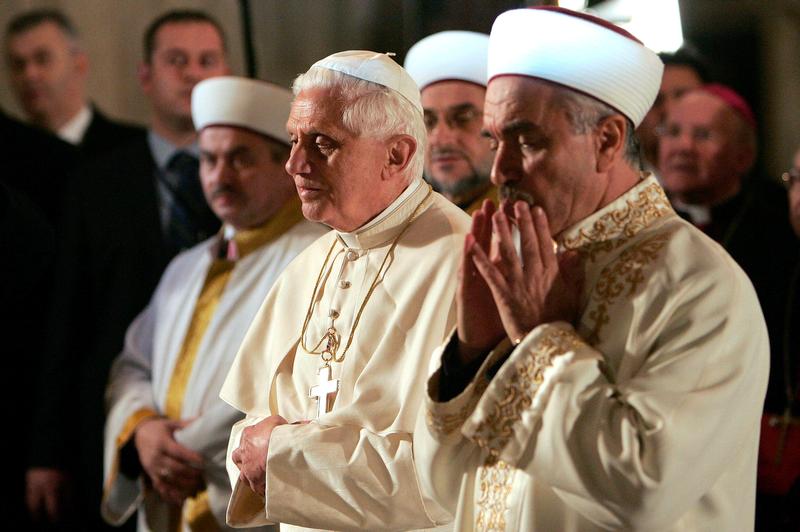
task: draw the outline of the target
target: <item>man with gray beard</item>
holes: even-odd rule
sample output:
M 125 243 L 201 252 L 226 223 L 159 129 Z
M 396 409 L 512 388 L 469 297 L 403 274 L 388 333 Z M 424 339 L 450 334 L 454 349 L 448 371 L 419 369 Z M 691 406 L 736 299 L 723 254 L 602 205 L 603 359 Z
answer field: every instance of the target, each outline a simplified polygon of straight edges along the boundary
M 429 145 L 425 155 L 424 175 L 438 192 L 470 214 L 479 208 L 485 199 L 496 199 L 497 192 L 490 182 L 489 177 L 493 157 L 488 140 L 481 135 L 481 125 L 487 80 L 486 70 L 488 46 L 488 35 L 465 31 L 445 31 L 428 36 L 415 44 L 408 52 L 404 66 L 420 88 Z

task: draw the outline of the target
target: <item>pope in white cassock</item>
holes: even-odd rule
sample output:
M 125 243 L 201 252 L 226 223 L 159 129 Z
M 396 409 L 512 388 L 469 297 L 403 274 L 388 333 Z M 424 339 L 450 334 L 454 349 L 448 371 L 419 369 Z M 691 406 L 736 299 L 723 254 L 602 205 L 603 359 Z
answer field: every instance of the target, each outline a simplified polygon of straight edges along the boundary
M 171 262 L 146 309 L 134 321 L 127 331 L 125 348 L 113 365 L 107 394 L 109 411 L 105 432 L 105 486 L 102 508 L 103 517 L 111 524 L 122 524 L 138 507 L 138 530 L 223 530 L 230 488 L 225 468 L 225 455 L 230 427 L 243 416 L 218 398 L 220 387 L 246 331 L 277 276 L 298 253 L 327 231 L 324 226 L 304 221 L 292 182 L 283 168 L 289 152 L 284 128 L 291 101 L 291 92 L 277 86 L 245 78 L 218 77 L 197 84 L 192 95 L 192 117 L 199 133 L 200 175 L 206 199 L 224 224 L 220 234 L 179 255 Z
M 317 62 L 294 82 L 295 97 L 287 125 L 293 148 L 286 169 L 294 178 L 305 217 L 335 228 L 302 253 L 281 275 L 258 313 L 223 386 L 221 397 L 248 416 L 231 431 L 228 468 L 233 488 L 227 522 L 236 527 L 278 522 L 282 529 L 401 530 L 430 527 L 447 520 L 444 514 L 429 513 L 429 502 L 420 491 L 414 461 L 412 434 L 421 404 L 431 354 L 455 325 L 454 299 L 461 244 L 470 224 L 467 216 L 421 180 L 425 134 L 419 91 L 410 76 L 387 55 L 364 51 L 339 52 Z
M 455 519 L 456 530 L 557 531 L 741 531 L 753 529 L 759 421 L 767 382 L 769 349 L 763 317 L 750 281 L 722 248 L 676 215 L 655 178 L 640 174 L 634 130 L 656 97 L 663 67 L 658 57 L 626 32 L 599 19 L 558 8 L 535 8 L 508 11 L 496 19 L 490 37 L 484 128 L 497 151 L 491 177 L 505 199 L 497 211 L 489 201 L 476 213 L 468 236 L 457 299 L 458 331 L 443 347 L 428 385 L 425 410 L 415 434 L 415 453 L 423 487 Z

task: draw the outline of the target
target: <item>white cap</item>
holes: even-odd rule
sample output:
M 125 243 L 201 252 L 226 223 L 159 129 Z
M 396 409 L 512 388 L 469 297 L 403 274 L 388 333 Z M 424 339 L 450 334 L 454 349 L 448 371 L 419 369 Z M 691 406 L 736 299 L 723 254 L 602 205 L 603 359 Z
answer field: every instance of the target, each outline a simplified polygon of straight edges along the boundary
M 370 51 L 356 50 L 335 53 L 316 62 L 311 68 L 319 67 L 343 73 L 357 78 L 384 86 L 398 93 L 408 100 L 422 114 L 423 112 L 420 97 L 419 89 L 409 74 L 387 54 L 378 53 Z
M 231 76 L 223 76 L 210 78 L 200 82 L 194 88 L 192 94 L 192 116 L 195 127 L 198 132 L 205 127 L 213 125 L 233 126 L 245 128 L 267 136 L 277 141 L 287 144 L 286 124 L 289 114 L 293 95 L 291 91 L 273 84 L 258 80 Z
M 488 68 L 489 79 L 504 75 L 519 75 L 530 76 L 550 81 L 589 95 L 611 106 L 630 119 L 637 127 L 655 100 L 661 83 L 663 64 L 658 56 L 625 30 L 594 16 L 554 7 L 539 7 L 507 11 L 498 16 L 493 25 L 490 37 Z
M 414 44 L 407 53 L 404 66 L 422 91 L 427 85 L 441 81 L 452 80 L 466 81 L 486 87 L 488 81 L 487 68 L 489 36 L 482 33 L 466 31 L 445 31 L 428 36 Z

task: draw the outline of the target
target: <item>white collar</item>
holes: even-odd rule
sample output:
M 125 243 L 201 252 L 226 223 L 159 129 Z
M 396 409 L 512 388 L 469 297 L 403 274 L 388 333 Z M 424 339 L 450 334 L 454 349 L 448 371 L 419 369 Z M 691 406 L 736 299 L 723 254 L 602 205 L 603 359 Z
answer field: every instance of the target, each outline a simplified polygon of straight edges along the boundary
M 56 135 L 63 140 L 73 145 L 80 145 L 93 117 L 93 112 L 89 106 L 85 104 L 78 113 L 56 132 Z
M 422 179 L 415 179 L 390 205 L 374 218 L 353 232 L 344 232 L 336 231 L 339 237 L 348 248 L 367 249 L 378 246 L 392 238 L 396 233 L 395 229 L 399 230 L 410 215 L 423 200 L 427 194 L 428 186 L 422 187 Z
M 689 204 L 673 199 L 672 202 L 676 209 L 683 211 L 687 214 L 692 224 L 697 225 L 703 225 L 711 223 L 711 209 L 708 205 Z

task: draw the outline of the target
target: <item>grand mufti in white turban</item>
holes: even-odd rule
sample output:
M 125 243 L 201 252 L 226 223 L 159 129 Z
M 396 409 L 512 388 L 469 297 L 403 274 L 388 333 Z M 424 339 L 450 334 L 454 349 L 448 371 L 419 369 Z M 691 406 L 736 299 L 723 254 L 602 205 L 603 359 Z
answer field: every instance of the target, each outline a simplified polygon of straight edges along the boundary
M 483 125 L 497 151 L 491 177 L 508 199 L 498 209 L 486 204 L 475 215 L 467 239 L 457 300 L 458 332 L 443 346 L 428 384 L 425 410 L 415 434 L 415 454 L 424 491 L 453 516 L 458 531 L 480 530 L 584 532 L 606 530 L 667 531 L 752 530 L 760 414 L 768 375 L 768 342 L 763 317 L 750 281 L 722 248 L 676 215 L 656 179 L 639 171 L 638 151 L 632 133 L 656 97 L 663 68 L 657 56 L 626 32 L 592 16 L 552 7 L 508 11 L 497 18 L 490 35 L 488 84 Z M 515 251 L 512 224 L 520 231 L 520 251 Z
M 294 187 L 284 168 L 289 149 L 284 126 L 290 110 L 291 91 L 264 82 L 236 77 L 219 77 L 200 82 L 192 93 L 192 116 L 198 133 L 201 156 L 200 176 L 207 202 L 223 223 L 221 233 L 177 256 L 166 270 L 148 306 L 128 328 L 124 349 L 112 367 L 107 395 L 109 410 L 105 433 L 105 490 L 102 505 L 102 516 L 111 524 L 120 525 L 138 508 L 138 530 L 225 530 L 225 511 L 231 491 L 224 465 L 229 429 L 243 415 L 218 398 L 222 382 L 249 325 L 276 278 L 293 257 L 327 231 L 322 225 L 304 221 Z
M 307 218 L 328 224 L 335 230 L 312 245 L 291 264 L 276 283 L 253 322 L 222 389 L 221 397 L 248 416 L 231 430 L 228 467 L 233 489 L 228 512 L 228 524 L 245 527 L 270 522 L 281 523 L 281 529 L 400 530 L 427 528 L 444 522 L 444 515 L 430 512 L 416 475 L 411 435 L 421 403 L 430 355 L 455 324 L 454 295 L 461 244 L 468 229 L 468 217 L 421 180 L 425 133 L 418 89 L 408 74 L 387 55 L 364 51 L 339 52 L 317 62 L 294 82 L 295 97 L 287 126 L 294 147 L 286 167 L 294 179 Z
M 489 176 L 493 155 L 488 139 L 481 134 L 482 114 L 487 78 L 488 35 L 469 31 L 445 31 L 428 36 L 416 43 L 409 49 L 404 65 L 420 88 L 428 139 L 425 161 L 425 174 L 428 181 L 447 198 L 458 205 L 469 214 L 478 209 L 485 199 L 497 199 L 497 189 L 490 184 Z

